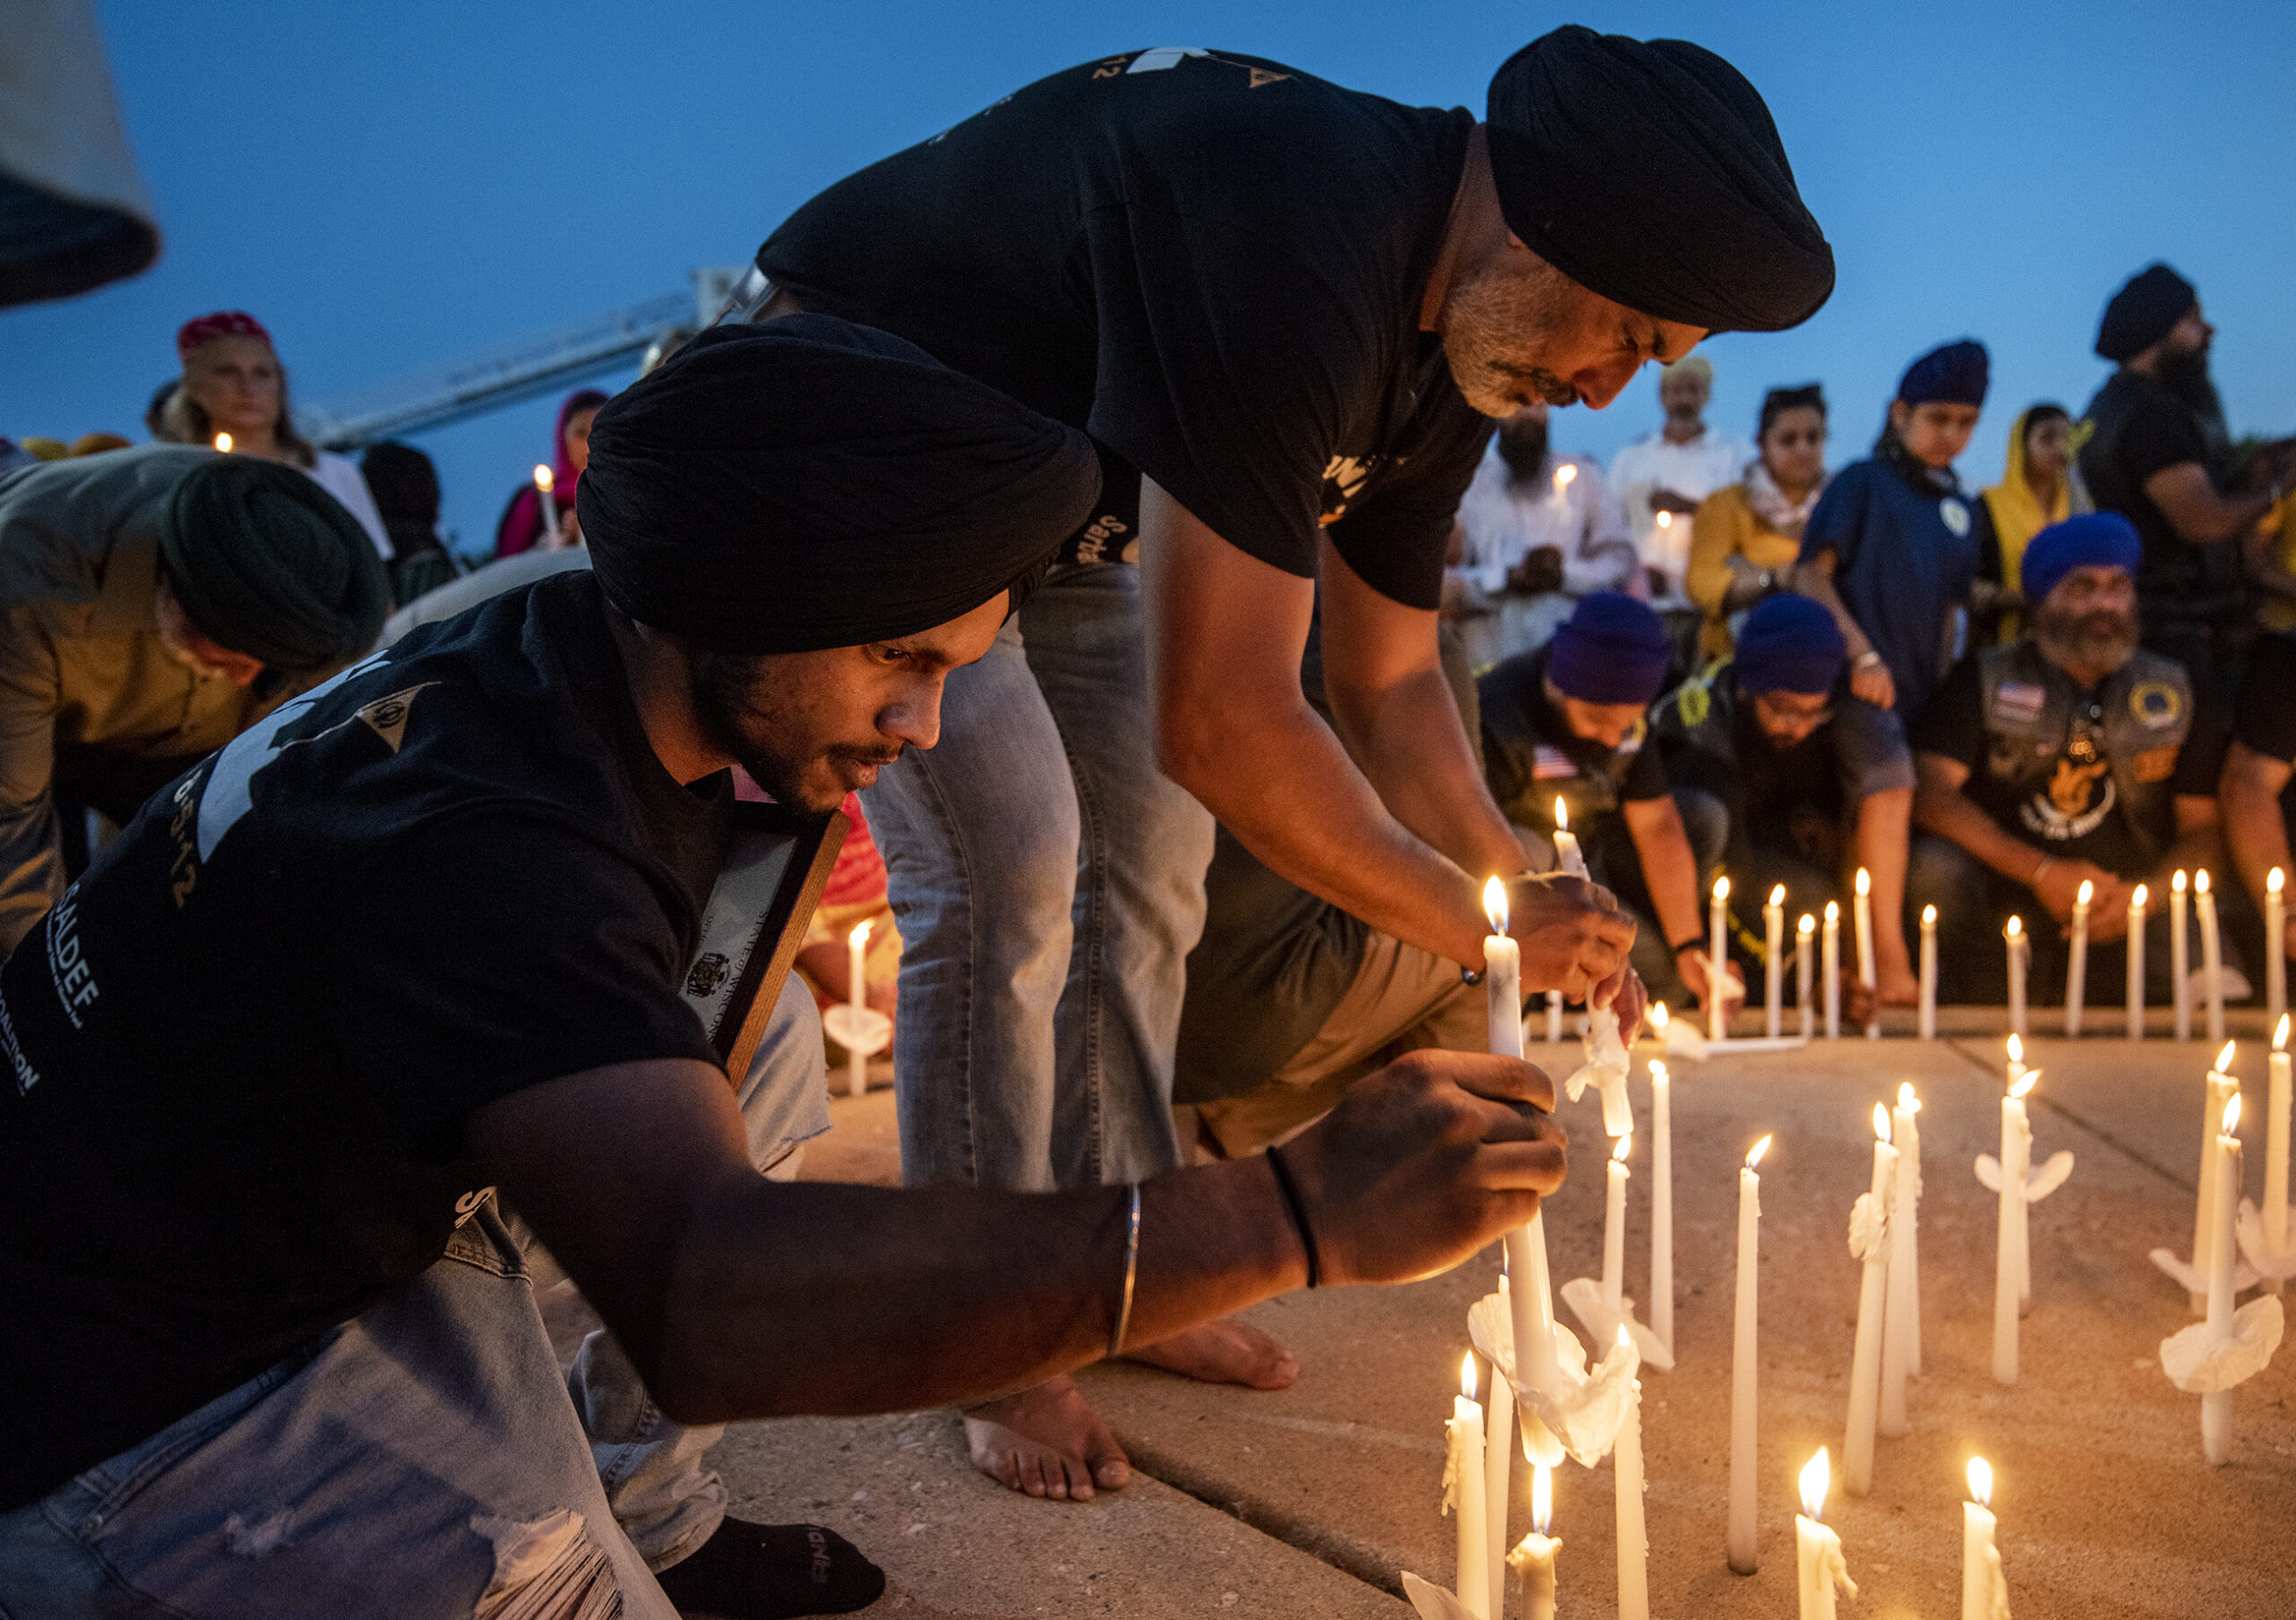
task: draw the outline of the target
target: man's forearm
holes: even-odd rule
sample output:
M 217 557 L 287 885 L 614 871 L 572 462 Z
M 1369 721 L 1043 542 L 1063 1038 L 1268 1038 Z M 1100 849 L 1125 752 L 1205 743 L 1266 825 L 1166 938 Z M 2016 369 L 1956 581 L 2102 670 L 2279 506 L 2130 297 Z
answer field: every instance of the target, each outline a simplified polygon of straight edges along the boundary
M 1873 887 L 1877 948 L 1885 962 L 1911 968 L 1904 931 L 1904 890 L 1909 855 L 1909 824 L 1913 788 L 1902 788 L 1871 793 L 1859 802 L 1854 840 L 1857 863 L 1870 873 Z
M 1630 820 L 1630 831 L 1660 928 L 1671 947 L 1703 938 L 1700 906 L 1699 875 L 1694 856 L 1671 801 L 1665 801 L 1665 813 L 1652 824 L 1637 825 Z
M 2261 905 L 2268 873 L 2276 866 L 2289 875 L 2292 855 L 2278 797 L 2289 776 L 2285 767 L 2236 745 L 2221 780 L 2220 801 L 2223 835 L 2242 881 Z
M 1511 874 L 1522 866 L 1511 828 L 1491 795 L 1478 768 L 1449 688 L 1439 669 L 1430 669 L 1381 694 L 1352 700 L 1333 693 L 1335 717 L 1354 759 L 1383 805 L 1404 826 L 1473 876 Z
M 1959 790 L 1924 787 L 1916 790 L 1914 819 L 1923 829 L 1951 840 L 1999 875 L 2029 886 L 2045 853 L 2005 832 L 1986 813 Z

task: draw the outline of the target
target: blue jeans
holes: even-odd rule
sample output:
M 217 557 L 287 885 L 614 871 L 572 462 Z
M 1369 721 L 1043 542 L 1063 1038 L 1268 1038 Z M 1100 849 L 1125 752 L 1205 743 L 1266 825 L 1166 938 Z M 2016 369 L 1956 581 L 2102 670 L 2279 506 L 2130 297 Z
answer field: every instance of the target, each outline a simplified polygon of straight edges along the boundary
M 903 940 L 895 1067 L 905 1179 L 913 1183 L 953 1182 L 1020 1190 L 1139 1180 L 1181 1162 L 1169 1103 L 1187 958 L 1202 929 L 1214 822 L 1191 796 L 1161 776 L 1156 763 L 1136 567 L 1114 563 L 1068 570 L 1039 588 L 978 663 L 956 671 L 946 684 L 938 747 L 906 753 L 864 797 Z
M 544 1581 L 619 1600 L 626 1620 L 678 1620 L 650 1573 L 696 1550 L 724 1518 L 726 1489 L 700 1459 L 723 1429 L 683 1427 L 664 1418 L 609 1335 L 594 1332 L 563 1379 L 534 1301 L 549 1260 L 489 1199 L 480 1204 L 428 1271 L 269 1370 L 24 1508 L 0 1516 L 0 1616 L 7 1620 L 181 1620 L 185 1616 L 428 1620 L 490 1613 Z M 754 1159 L 779 1170 L 827 1123 L 822 1035 L 810 995 L 792 974 L 741 1095 Z M 570 1598 L 551 1615 L 590 1616 Z

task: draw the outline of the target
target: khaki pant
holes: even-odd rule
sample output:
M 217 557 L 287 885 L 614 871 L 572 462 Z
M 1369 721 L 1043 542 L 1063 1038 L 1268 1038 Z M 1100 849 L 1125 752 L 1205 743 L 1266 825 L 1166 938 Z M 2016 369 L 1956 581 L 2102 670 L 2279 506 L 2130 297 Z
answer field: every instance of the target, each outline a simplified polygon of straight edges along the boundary
M 1350 1085 L 1407 1052 L 1426 1048 L 1483 1050 L 1488 1039 L 1484 990 L 1463 982 L 1457 963 L 1376 931 L 1367 940 L 1364 960 L 1348 991 L 1315 1036 L 1264 1084 L 1246 1095 L 1175 1108 L 1181 1142 L 1195 1144 L 1197 1162 L 1244 1157 L 1297 1134 L 1335 1105 Z

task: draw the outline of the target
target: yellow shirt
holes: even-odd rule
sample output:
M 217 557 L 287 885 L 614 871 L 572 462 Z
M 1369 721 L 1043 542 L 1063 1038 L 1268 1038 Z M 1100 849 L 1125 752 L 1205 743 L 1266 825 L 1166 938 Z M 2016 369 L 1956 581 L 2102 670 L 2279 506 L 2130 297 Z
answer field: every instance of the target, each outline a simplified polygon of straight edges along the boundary
M 1763 520 L 1748 502 L 1743 483 L 1734 483 L 1710 494 L 1700 504 L 1692 521 L 1692 536 L 1685 578 L 1685 594 L 1705 612 L 1705 623 L 1700 631 L 1700 652 L 1706 658 L 1728 657 L 1733 650 L 1733 638 L 1723 606 L 1734 572 L 1730 559 L 1744 558 L 1748 567 L 1783 573 L 1799 557 L 1800 543 Z

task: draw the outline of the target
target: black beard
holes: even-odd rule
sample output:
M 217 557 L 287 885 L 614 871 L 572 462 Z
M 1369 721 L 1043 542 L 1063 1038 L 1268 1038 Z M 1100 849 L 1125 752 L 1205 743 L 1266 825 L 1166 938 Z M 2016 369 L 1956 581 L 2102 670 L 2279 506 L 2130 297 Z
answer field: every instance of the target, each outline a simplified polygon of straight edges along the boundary
M 2138 643 L 2138 627 L 2135 615 L 2107 609 L 2083 614 L 2042 607 L 2035 612 L 2031 628 L 2038 642 L 2057 663 L 2116 671 L 2129 660 Z
M 846 789 L 834 785 L 824 798 L 807 786 L 803 762 L 793 762 L 770 752 L 744 728 L 744 722 L 772 712 L 761 710 L 752 700 L 760 658 L 698 651 L 693 660 L 692 684 L 696 718 L 706 737 L 717 750 L 733 758 L 777 803 L 813 814 L 824 814 L 841 806 Z M 900 753 L 833 747 L 824 758 L 884 764 Z
M 2210 374 L 2208 352 L 2203 349 L 2162 357 L 2155 373 L 2158 382 L 2200 418 L 2205 427 L 2220 439 L 2225 434 L 2222 402 Z
M 1544 470 L 1549 449 L 1549 427 L 1543 422 L 1525 421 L 1502 422 L 1497 432 L 1497 450 L 1517 483 L 1528 483 L 1538 479 Z

